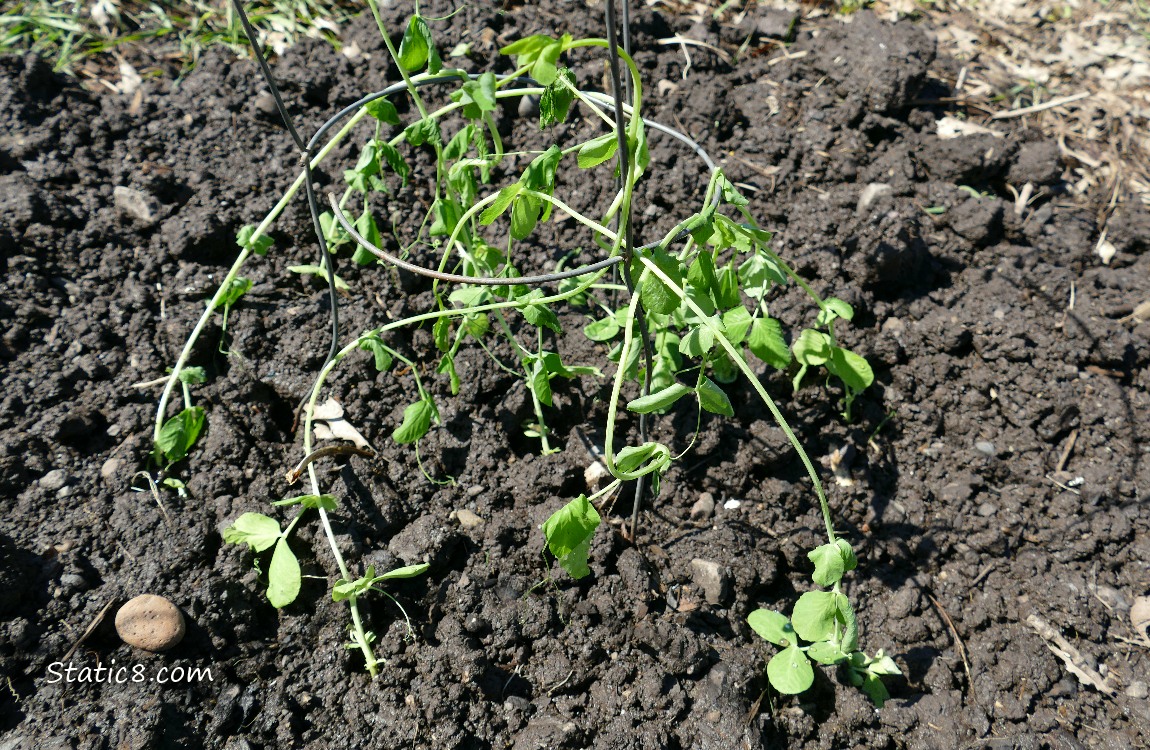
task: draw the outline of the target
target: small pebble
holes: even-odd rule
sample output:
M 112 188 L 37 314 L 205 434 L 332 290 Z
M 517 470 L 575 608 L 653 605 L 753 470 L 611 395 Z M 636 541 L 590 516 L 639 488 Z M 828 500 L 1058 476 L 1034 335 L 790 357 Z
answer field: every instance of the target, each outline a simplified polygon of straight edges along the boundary
M 177 645 L 185 635 L 185 622 L 182 614 L 176 606 L 164 597 L 149 594 L 145 594 L 130 600 L 117 613 L 115 623 L 117 632 L 122 640 L 129 645 L 148 651 L 157 652 L 165 651 Z
M 730 499 L 723 503 L 724 510 L 731 510 L 739 508 L 742 504 L 740 500 L 734 499 Z
M 42 476 L 38 483 L 43 490 L 52 491 L 56 491 L 64 487 L 68 480 L 67 474 L 62 469 L 55 469 Z
M 477 615 L 473 614 L 467 617 L 464 623 L 464 627 L 465 631 L 471 634 L 477 634 L 482 632 L 487 629 L 488 625 L 485 619 Z
M 275 100 L 271 93 L 267 91 L 260 91 L 257 95 L 254 102 L 256 108 L 263 113 L 267 115 L 272 115 L 277 114 L 277 108 Z
M 696 558 L 690 562 L 692 577 L 695 585 L 703 591 L 706 601 L 714 606 L 720 604 L 727 595 L 729 588 L 729 578 L 725 568 L 713 561 Z
M 988 517 L 994 515 L 998 510 L 997 506 L 988 502 L 981 505 L 978 510 L 978 514 L 983 517 Z
M 482 485 L 474 485 L 469 487 L 467 491 L 468 496 L 472 497 L 476 497 L 486 491 L 486 487 Z
M 992 456 L 996 455 L 996 450 L 994 444 L 988 441 L 979 441 L 975 443 L 975 449 L 980 452 L 988 456 Z
M 122 460 L 118 458 L 110 458 L 102 464 L 100 471 L 102 477 L 106 480 L 111 480 L 118 474 L 122 465 Z
M 1150 686 L 1148 686 L 1146 682 L 1139 681 L 1131 683 L 1126 689 L 1125 694 L 1129 697 L 1139 699 L 1144 699 L 1150 696 Z
M 709 518 L 713 515 L 715 506 L 715 500 L 711 492 L 702 492 L 690 510 L 690 519 L 697 521 Z
M 451 514 L 458 522 L 462 528 L 466 529 L 475 528 L 485 523 L 484 519 L 468 509 L 460 509 L 455 511 Z

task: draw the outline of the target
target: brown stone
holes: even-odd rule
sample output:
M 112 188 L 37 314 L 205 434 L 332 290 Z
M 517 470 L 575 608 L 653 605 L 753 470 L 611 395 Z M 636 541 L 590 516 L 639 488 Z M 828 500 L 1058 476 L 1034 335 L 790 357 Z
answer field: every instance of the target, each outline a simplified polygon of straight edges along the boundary
M 123 641 L 129 645 L 148 651 L 157 652 L 165 651 L 177 645 L 185 635 L 185 622 L 182 614 L 176 606 L 164 597 L 150 594 L 145 594 L 132 599 L 117 612 L 115 623 L 117 632 Z

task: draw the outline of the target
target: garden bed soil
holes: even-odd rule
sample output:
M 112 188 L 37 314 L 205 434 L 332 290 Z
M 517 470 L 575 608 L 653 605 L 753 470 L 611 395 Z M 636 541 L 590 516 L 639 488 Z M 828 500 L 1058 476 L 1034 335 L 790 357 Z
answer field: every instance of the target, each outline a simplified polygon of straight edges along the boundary
M 457 398 L 437 376 L 429 330 L 401 333 L 395 340 L 429 376 L 443 417 L 419 448 L 427 472 L 456 482 L 440 487 L 422 477 L 413 450 L 388 439 L 414 392 L 410 374 L 375 372 L 367 356 L 350 357 L 328 384 L 349 418 L 380 451 L 379 458 L 321 465 L 321 485 L 342 499 L 334 518 L 339 545 L 355 568 L 430 561 L 427 575 L 391 586 L 417 633 L 409 639 L 396 606 L 381 597 L 363 605 L 387 663 L 373 682 L 347 641 L 347 610 L 328 593 L 338 573 L 317 522 L 304 522 L 293 542 L 307 576 L 298 601 L 279 612 L 268 604 L 250 553 L 221 541 L 221 528 L 289 493 L 282 475 L 301 455 L 292 417 L 329 349 L 325 290 L 285 270 L 316 255 L 302 198 L 274 226 L 275 248 L 243 270 L 256 284 L 230 314 L 226 337 L 212 324 L 192 358 L 210 377 L 194 394 L 207 411 L 207 429 L 177 472 L 189 495 L 163 491 L 164 510 L 131 483 L 149 453 L 157 390 L 132 386 L 164 375 L 236 253 L 236 229 L 261 218 L 295 176 L 297 153 L 267 104 L 255 65 L 212 51 L 185 81 L 146 81 L 141 98 L 86 92 L 33 57 L 0 57 L 0 249 L 3 255 L 0 576 L 0 747 L 827 748 L 1130 748 L 1150 745 L 1150 650 L 1130 625 L 1129 606 L 1150 591 L 1149 322 L 1130 315 L 1150 294 L 1149 216 L 1120 205 L 1106 232 L 1117 252 L 1107 266 L 1096 256 L 1096 212 L 1065 194 L 1057 147 L 1013 120 L 1006 135 L 937 136 L 949 62 L 936 59 L 929 26 L 859 14 L 802 26 L 787 56 L 765 37 L 733 68 L 702 48 L 657 44 L 677 32 L 718 46 L 742 43 L 742 31 L 641 11 L 634 43 L 648 90 L 649 115 L 694 136 L 746 190 L 777 248 L 821 292 L 848 300 L 858 313 L 840 336 L 874 365 L 877 383 L 858 399 L 853 423 L 840 419 L 836 388 L 813 382 L 795 395 L 782 373 L 767 382 L 822 470 L 838 528 L 861 559 L 845 585 L 858 610 L 863 648 L 891 653 L 904 673 L 881 711 L 826 669 L 798 699 L 767 693 L 762 665 L 773 651 L 744 624 L 754 607 L 786 608 L 811 585 L 806 551 L 819 543 L 822 525 L 812 489 L 787 441 L 744 381 L 729 387 L 737 418 L 705 417 L 695 448 L 667 474 L 635 546 L 618 533 L 631 499 L 622 496 L 592 545 L 590 578 L 547 577 L 540 522 L 584 489 L 589 445 L 600 443 L 609 380 L 584 379 L 559 386 L 550 419 L 562 452 L 544 457 L 521 430 L 532 411 L 522 385 L 471 348 L 457 360 L 465 387 Z M 300 43 L 272 66 L 303 132 L 392 76 L 370 18 L 348 30 L 363 54 L 354 61 L 317 42 Z M 699 205 L 706 176 L 693 155 L 669 139 L 652 135 L 653 166 L 637 204 L 641 237 L 652 240 Z M 597 15 L 528 9 L 506 14 L 470 7 L 434 28 L 446 49 L 468 31 L 473 66 L 506 71 L 479 33 L 490 26 L 499 42 L 535 32 L 601 34 Z M 353 287 L 341 303 L 344 337 L 424 309 L 431 297 L 427 281 L 381 268 L 356 268 L 344 257 L 338 271 Z M 118 642 L 103 609 L 141 593 L 164 594 L 184 610 L 189 632 L 170 653 L 149 657 Z M 209 667 L 212 677 L 169 685 L 52 682 L 50 670 L 94 623 L 100 623 L 68 659 L 74 664 Z M 1108 682 L 1112 696 L 1079 681 L 1027 621 L 1034 614 L 1059 631 Z M 571 222 L 545 226 L 521 267 L 542 269 L 573 247 L 595 248 Z M 603 364 L 607 348 L 582 338 L 583 312 L 565 312 L 564 361 Z M 793 330 L 809 323 L 809 307 L 793 289 L 772 300 L 772 313 Z M 685 448 L 694 413 L 655 419 L 655 437 Z M 354 162 L 359 135 L 335 152 L 318 176 L 326 187 Z M 509 143 L 539 141 L 538 127 L 506 111 L 501 121 Z M 417 215 L 427 191 L 400 193 L 382 214 Z M 580 81 L 601 81 L 603 62 L 589 55 L 572 59 Z M 848 484 L 833 481 L 828 456 L 852 446 Z M 563 187 L 589 206 L 612 187 L 574 181 Z M 715 562 L 720 584 L 705 592 L 690 563 Z M 1030 182 L 1035 200 L 1018 212 L 1011 191 Z M 691 518 L 702 492 L 715 499 L 713 515 Z M 138 190 L 130 209 L 114 188 Z

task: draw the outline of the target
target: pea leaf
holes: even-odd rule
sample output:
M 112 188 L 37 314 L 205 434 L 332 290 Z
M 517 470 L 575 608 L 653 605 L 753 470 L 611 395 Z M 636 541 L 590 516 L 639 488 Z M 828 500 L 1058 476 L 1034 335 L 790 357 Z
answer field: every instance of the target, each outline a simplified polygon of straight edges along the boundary
M 420 70 L 428 63 L 432 46 L 431 33 L 424 19 L 416 14 L 410 18 L 408 25 L 402 38 L 398 52 L 398 62 L 407 72 L 414 72 Z
M 201 384 L 205 382 L 206 378 L 206 374 L 204 368 L 200 367 L 186 367 L 179 371 L 178 379 L 181 383 L 185 383 L 191 385 Z
M 715 336 L 711 329 L 703 324 L 691 329 L 679 342 L 679 352 L 685 356 L 702 357 L 715 346 Z
M 274 607 L 279 608 L 285 607 L 297 598 L 301 585 L 301 573 L 298 561 L 288 544 L 286 539 L 281 537 L 276 544 L 269 567 L 268 574 L 269 585 L 267 592 L 268 600 Z
M 610 159 L 616 154 L 618 147 L 618 136 L 613 132 L 609 132 L 588 141 L 581 146 L 577 154 L 577 163 L 580 168 L 592 168 Z
M 389 142 L 380 140 L 376 142 L 376 149 L 379 155 L 382 156 L 388 165 L 401 179 L 401 186 L 405 186 L 412 170 L 402 155 L 395 146 L 391 145 Z
M 849 321 L 853 319 L 854 313 L 853 308 L 846 302 L 838 298 L 831 297 L 824 300 L 825 309 L 821 309 L 818 315 L 817 322 L 819 326 L 825 326 L 837 318 L 841 318 Z
M 804 329 L 797 340 L 791 345 L 795 358 L 800 364 L 810 366 L 818 366 L 827 362 L 832 355 L 830 340 L 826 334 L 812 329 Z
M 830 347 L 831 355 L 826 364 L 828 371 L 841 379 L 847 388 L 857 393 L 863 391 L 873 383 L 874 377 L 873 371 L 866 359 L 848 350 L 837 347 Z
M 482 119 L 484 113 L 495 110 L 497 105 L 495 85 L 497 80 L 492 72 L 485 72 L 476 79 L 464 82 L 460 89 L 451 94 L 452 100 L 463 104 L 463 114 L 465 118 L 472 120 Z
M 480 215 L 480 225 L 489 225 L 505 212 L 525 186 L 520 182 L 516 182 L 500 190 L 496 198 Z
M 400 124 L 398 113 L 394 105 L 385 97 L 381 97 L 368 103 L 364 107 L 371 116 L 376 119 L 387 124 L 396 125 Z
M 601 342 L 605 342 L 614 338 L 621 330 L 620 326 L 613 315 L 587 324 L 583 329 L 586 337 L 592 341 Z
M 743 290 L 753 298 L 760 299 L 769 291 L 772 283 L 781 286 L 785 286 L 787 279 L 785 274 L 769 256 L 760 252 L 751 256 L 738 267 L 738 278 Z
M 707 377 L 703 377 L 697 391 L 700 403 L 703 409 L 710 412 L 730 417 L 734 416 L 733 406 L 724 391 Z
M 183 459 L 194 444 L 203 427 L 204 419 L 204 411 L 202 407 L 195 406 L 186 408 L 163 424 L 153 450 L 153 455 L 159 460 L 164 458 L 169 465 Z
M 574 74 L 567 68 L 562 68 L 557 73 L 555 80 L 547 86 L 540 99 L 540 129 L 545 129 L 550 125 L 564 122 L 568 115 L 570 106 L 574 99 L 574 93 L 564 82 L 574 88 L 575 82 Z
M 402 424 L 393 432 L 392 437 L 395 442 L 401 444 L 415 443 L 429 431 L 431 422 L 435 412 L 434 404 L 428 399 L 421 399 L 405 408 Z
M 812 686 L 814 679 L 814 671 L 805 653 L 796 646 L 792 645 L 776 654 L 767 664 L 767 675 L 770 682 L 780 693 L 791 695 L 802 693 Z
M 783 337 L 781 326 L 777 320 L 767 317 L 755 319 L 752 323 L 747 343 L 748 347 L 758 358 L 774 368 L 782 370 L 789 366 L 792 358 L 791 353 Z
M 722 319 L 726 339 L 734 346 L 738 346 L 746 337 L 753 323 L 751 314 L 739 303 L 724 313 Z
M 675 383 L 667 387 L 643 397 L 630 401 L 627 405 L 628 410 L 641 414 L 664 410 L 669 407 L 682 397 L 694 390 L 680 383 Z
M 313 276 L 326 281 L 328 276 L 327 270 L 315 264 L 303 264 L 305 265 L 289 266 L 287 270 L 304 276 Z M 350 290 L 350 286 L 339 276 L 335 274 L 334 279 L 334 285 L 337 290 L 346 292 Z
M 821 641 L 813 644 L 808 648 L 807 653 L 809 657 L 822 664 L 829 666 L 839 664 L 846 660 L 848 656 L 842 652 L 842 650 L 830 642 L 826 641 Z
M 542 208 L 541 202 L 536 197 L 520 195 L 512 207 L 510 234 L 516 240 L 526 239 L 533 231 L 539 219 Z
M 528 322 L 538 327 L 545 327 L 557 333 L 562 333 L 562 331 L 558 317 L 547 305 L 533 302 L 519 309 Z M 544 296 L 540 290 L 536 290 L 528 297 L 535 298 Z
M 616 455 L 615 462 L 617 470 L 623 473 L 629 473 L 634 471 L 644 464 L 653 456 L 660 453 L 664 455 L 664 465 L 669 458 L 669 451 L 659 443 L 651 441 L 639 446 L 627 446 Z
M 363 238 L 376 247 L 380 247 L 382 243 L 381 235 L 374 219 L 370 211 L 365 211 L 355 223 L 356 229 Z M 377 260 L 376 256 L 362 246 L 357 244 L 352 260 L 358 265 L 364 266 L 376 264 Z
M 845 571 L 845 563 L 841 549 L 835 544 L 828 543 L 815 548 L 807 556 L 814 564 L 815 568 L 812 577 L 816 584 L 823 587 L 832 587 L 841 580 Z
M 813 591 L 802 594 L 795 605 L 792 614 L 792 623 L 797 634 L 803 639 L 813 642 L 827 640 L 833 636 L 838 610 L 838 598 L 843 596 L 832 592 Z
M 242 515 L 230 526 L 224 529 L 222 533 L 224 542 L 234 544 L 247 544 L 256 552 L 261 552 L 267 549 L 277 542 L 281 535 L 279 523 L 274 519 L 262 514 L 249 512 Z
M 430 118 L 426 118 L 411 124 L 404 131 L 405 138 L 410 145 L 418 147 L 427 143 L 434 144 L 442 144 L 442 135 L 437 121 Z
M 269 236 L 262 234 L 257 237 L 255 234 L 256 228 L 254 225 L 246 225 L 239 230 L 237 237 L 237 243 L 240 247 L 248 249 L 257 255 L 261 256 L 265 256 L 269 248 L 274 244 L 274 240 Z
M 649 270 L 642 283 L 640 290 L 640 298 L 646 312 L 661 314 L 670 314 L 680 306 L 680 297 Z M 661 249 L 656 248 L 652 253 L 650 259 L 672 282 L 681 287 L 683 280 L 678 260 Z
M 305 508 L 313 509 L 317 509 L 321 508 L 328 511 L 334 511 L 338 505 L 338 499 L 335 495 L 327 494 L 318 495 L 312 494 L 308 494 L 299 496 L 288 498 L 273 502 L 272 505 L 277 506 L 288 506 L 298 504 Z
M 393 356 L 387 350 L 382 341 L 373 337 L 360 342 L 359 347 L 362 350 L 371 352 L 374 357 L 374 363 L 377 371 L 382 372 L 390 369 L 393 362 Z
M 252 287 L 253 283 L 250 279 L 243 277 L 235 277 L 229 282 L 228 286 L 221 299 L 221 305 L 225 307 L 231 307 Z
M 751 628 L 761 637 L 769 642 L 784 648 L 796 644 L 798 639 L 788 618 L 778 612 L 759 608 L 748 615 L 747 621 Z
M 581 495 L 552 514 L 542 526 L 549 550 L 558 560 L 560 565 L 574 578 L 581 578 L 589 574 L 590 570 L 587 564 L 590 542 L 601 521 L 599 514 L 585 495 Z
M 552 392 L 550 384 L 551 373 L 547 369 L 541 359 L 537 359 L 533 367 L 531 377 L 529 383 L 531 389 L 540 402 L 548 407 L 552 406 Z

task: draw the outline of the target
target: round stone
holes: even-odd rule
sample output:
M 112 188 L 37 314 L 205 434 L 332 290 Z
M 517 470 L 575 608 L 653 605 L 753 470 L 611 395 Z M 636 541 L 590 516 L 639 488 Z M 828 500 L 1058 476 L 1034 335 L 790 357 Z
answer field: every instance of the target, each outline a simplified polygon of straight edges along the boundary
M 150 594 L 145 594 L 132 599 L 123 606 L 116 615 L 115 626 L 120 638 L 129 645 L 151 652 L 165 651 L 177 645 L 185 635 L 185 622 L 182 614 L 176 606 L 164 597 Z

